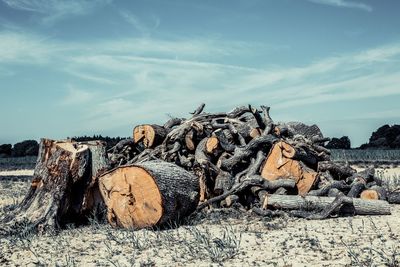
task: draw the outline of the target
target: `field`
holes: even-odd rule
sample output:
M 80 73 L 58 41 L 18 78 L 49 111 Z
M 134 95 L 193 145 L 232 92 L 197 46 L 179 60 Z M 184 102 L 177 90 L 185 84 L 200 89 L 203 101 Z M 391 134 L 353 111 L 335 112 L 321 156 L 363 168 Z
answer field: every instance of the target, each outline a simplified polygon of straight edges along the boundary
M 400 206 L 392 205 L 392 216 L 364 216 L 333 218 L 321 221 L 312 221 L 294 218 L 284 215 L 273 218 L 260 216 L 234 209 L 218 209 L 193 215 L 181 225 L 171 225 L 170 229 L 141 230 L 137 231 L 114 229 L 102 222 L 92 219 L 89 225 L 79 227 L 71 226 L 57 234 L 37 236 L 26 225 L 25 230 L 14 236 L 0 237 L 0 266 L 7 266 L 226 266 L 400 266 Z M 0 217 L 5 214 L 23 198 L 29 186 L 35 159 L 31 158 L 18 159 L 0 159 Z M 391 191 L 400 185 L 400 169 L 393 166 L 380 166 L 379 175 L 385 178 L 385 184 Z

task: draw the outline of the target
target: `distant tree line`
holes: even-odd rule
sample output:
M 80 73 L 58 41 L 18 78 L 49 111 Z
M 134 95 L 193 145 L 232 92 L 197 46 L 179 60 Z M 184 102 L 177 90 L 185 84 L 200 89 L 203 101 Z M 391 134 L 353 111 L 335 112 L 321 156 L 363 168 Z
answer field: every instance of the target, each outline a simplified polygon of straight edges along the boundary
M 14 144 L 14 146 L 10 144 L 4 144 L 0 145 L 0 157 L 16 157 L 33 156 L 37 156 L 39 151 L 39 143 L 35 140 L 24 140 L 24 141 Z M 79 142 L 98 140 L 103 141 L 107 143 L 107 148 L 110 148 L 117 144 L 120 141 L 127 138 L 119 137 L 113 137 L 98 135 L 89 136 L 83 135 L 85 136 L 66 137 L 69 139 Z
M 371 136 L 368 143 L 364 144 L 359 148 L 364 149 L 400 149 L 400 125 L 384 125 L 375 131 L 374 131 Z M 39 145 L 37 141 L 33 140 L 27 140 L 17 143 L 13 146 L 10 144 L 4 144 L 0 145 L 0 157 L 13 157 L 36 156 L 38 155 Z M 107 143 L 107 148 L 110 148 L 114 146 L 120 141 L 127 138 L 123 137 L 113 137 L 98 135 L 89 136 L 86 135 L 82 136 L 75 136 L 66 138 L 79 142 L 98 140 L 103 141 Z M 350 139 L 346 136 L 339 138 L 332 138 L 331 141 L 326 144 L 326 147 L 330 149 L 351 149 L 351 144 Z

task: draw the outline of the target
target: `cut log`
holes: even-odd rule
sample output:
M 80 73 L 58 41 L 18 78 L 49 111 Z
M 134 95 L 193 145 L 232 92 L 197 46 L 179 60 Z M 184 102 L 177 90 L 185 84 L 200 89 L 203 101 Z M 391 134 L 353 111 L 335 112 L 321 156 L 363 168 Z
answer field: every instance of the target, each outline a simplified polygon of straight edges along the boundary
M 362 191 L 361 195 L 360 196 L 361 199 L 376 200 L 386 200 L 387 196 L 387 192 L 386 191 L 383 187 L 377 186 L 372 186 L 372 187 L 366 190 Z
M 388 195 L 388 202 L 392 204 L 400 204 L 400 191 L 396 191 L 394 192 L 390 192 Z
M 185 144 L 188 150 L 193 151 L 197 148 L 196 147 L 194 140 L 195 138 L 195 134 L 193 129 L 189 131 L 185 136 Z
M 228 191 L 232 186 L 233 182 L 233 178 L 228 172 L 220 171 L 220 172 L 215 179 L 214 194 L 217 195 L 223 194 L 223 193 Z
M 135 142 L 135 143 L 142 142 L 143 142 L 144 147 L 149 148 L 155 147 L 156 146 L 162 143 L 167 134 L 167 130 L 163 127 L 155 124 L 149 125 L 150 124 L 147 124 L 143 125 L 139 125 L 134 128 L 133 133 L 133 138 Z
M 294 150 L 291 146 L 284 142 L 280 141 L 274 145 L 263 165 L 261 173 L 261 176 L 266 179 L 272 181 L 279 179 L 293 179 L 296 181 L 299 194 L 304 195 L 309 192 L 314 184 L 317 177 L 317 173 L 311 169 L 305 166 L 302 162 L 288 158 L 294 156 L 295 154 Z M 287 155 L 288 157 L 284 156 Z
M 304 196 L 306 197 L 297 196 L 293 195 L 277 195 L 273 194 L 268 196 L 267 205 L 270 208 L 293 210 L 311 209 L 314 210 L 323 210 L 331 205 L 335 199 L 334 197 Z M 381 200 L 366 200 L 355 198 L 352 201 L 353 205 L 346 205 L 342 207 L 341 212 L 347 213 L 351 213 L 355 215 L 390 215 L 390 205 L 388 202 Z
M 219 146 L 219 142 L 217 137 L 213 136 L 211 137 L 209 137 L 206 142 L 206 150 L 208 154 L 215 154 Z
M 104 174 L 99 179 L 100 191 L 105 201 L 107 208 L 107 217 L 110 225 L 136 229 L 154 226 L 161 226 L 167 223 L 178 221 L 194 211 L 199 201 L 199 181 L 196 176 L 173 164 L 162 161 L 150 161 L 144 163 L 119 167 Z
M 96 176 L 108 166 L 106 156 L 104 143 L 91 142 L 87 144 L 83 143 L 76 143 L 68 141 L 57 141 L 46 139 L 41 139 L 39 154 L 37 161 L 30 189 L 21 203 L 11 212 L 1 219 L 0 224 L 0 233 L 11 233 L 20 231 L 17 226 L 23 224 L 29 224 L 40 232 L 49 231 L 56 231 L 59 227 L 69 223 L 80 223 L 85 222 L 95 207 L 101 205 L 102 199 L 96 197 L 93 187 L 96 182 Z

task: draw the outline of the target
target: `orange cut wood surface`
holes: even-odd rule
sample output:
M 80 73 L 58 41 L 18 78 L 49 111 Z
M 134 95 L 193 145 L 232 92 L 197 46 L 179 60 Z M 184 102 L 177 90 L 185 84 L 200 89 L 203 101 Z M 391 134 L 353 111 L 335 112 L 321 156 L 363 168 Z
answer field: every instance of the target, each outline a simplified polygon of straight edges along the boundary
M 101 178 L 100 184 L 101 192 L 108 208 L 107 217 L 110 223 L 115 226 L 118 225 L 127 228 L 141 228 L 155 225 L 159 221 L 162 216 L 163 211 L 162 204 L 162 197 L 157 185 L 151 175 L 143 169 L 139 167 L 128 167 L 126 168 L 119 168 L 107 174 Z
M 379 198 L 379 194 L 374 190 L 365 190 L 361 193 L 360 197 L 361 199 L 372 200 L 378 200 Z
M 264 178 L 271 181 L 279 179 L 292 179 L 296 181 L 297 185 L 298 192 L 300 195 L 304 195 L 309 192 L 315 181 L 317 176 L 316 172 L 308 168 L 300 162 L 291 158 L 295 155 L 295 150 L 292 146 L 282 141 L 274 145 L 266 159 L 262 168 L 261 175 Z
M 218 137 L 210 137 L 207 139 L 206 146 L 206 151 L 210 154 L 212 154 L 218 147 L 219 142 L 217 138 Z
M 146 147 L 152 147 L 153 144 L 155 139 L 155 131 L 151 125 L 139 125 L 134 128 L 133 138 L 135 142 L 136 143 L 142 140 L 143 138 L 143 143 L 145 146 Z

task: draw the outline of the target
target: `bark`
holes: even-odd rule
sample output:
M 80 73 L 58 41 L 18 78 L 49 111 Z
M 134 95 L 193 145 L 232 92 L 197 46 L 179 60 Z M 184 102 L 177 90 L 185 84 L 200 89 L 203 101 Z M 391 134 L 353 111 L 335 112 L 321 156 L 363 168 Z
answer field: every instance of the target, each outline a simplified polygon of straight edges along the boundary
M 95 141 L 86 143 L 79 143 L 64 141 L 57 141 L 46 139 L 41 139 L 39 154 L 30 189 L 24 199 L 14 210 L 1 220 L 0 224 L 1 228 L 0 233 L 14 233 L 20 230 L 17 226 L 23 224 L 27 224 L 40 232 L 50 231 L 51 232 L 68 223 L 81 223 L 87 221 L 88 216 L 102 203 L 102 199 L 96 196 L 96 183 L 97 175 L 108 167 L 106 156 L 106 148 L 104 143 Z
M 400 204 L 400 191 L 394 191 L 396 192 L 392 192 L 388 193 L 388 202 L 392 204 Z
M 318 163 L 318 170 L 319 172 L 328 171 L 338 180 L 342 180 L 355 174 L 356 172 L 354 169 L 349 166 L 345 165 L 340 165 L 330 161 L 322 161 Z
M 119 167 L 102 175 L 99 179 L 100 191 L 104 199 L 107 206 L 107 217 L 110 224 L 126 228 L 141 228 L 155 226 L 161 226 L 171 222 L 177 221 L 187 216 L 194 211 L 199 201 L 199 182 L 197 177 L 174 164 L 161 161 L 151 161 L 142 163 Z
M 323 210 L 331 205 L 335 198 L 331 197 L 305 196 L 305 197 L 290 195 L 277 195 L 273 194 L 268 196 L 268 207 L 280 209 L 295 210 Z M 380 200 L 366 200 L 355 198 L 348 198 L 347 196 L 348 205 L 343 207 L 340 212 L 351 213 L 354 215 L 390 215 L 390 205 L 388 202 Z
M 226 170 L 231 170 L 235 165 L 239 164 L 242 160 L 246 160 L 251 156 L 258 150 L 256 149 L 261 149 L 267 145 L 272 145 L 277 139 L 277 138 L 271 135 L 264 135 L 266 136 L 261 136 L 254 139 L 249 142 L 246 146 L 236 147 L 235 151 L 233 156 L 227 159 L 224 159 L 221 163 L 221 168 L 225 169 Z
M 135 143 L 142 142 L 145 148 L 152 148 L 162 143 L 167 134 L 167 130 L 163 127 L 155 124 L 146 124 L 144 125 L 139 125 L 134 128 L 133 134 L 133 138 L 135 142 Z
M 360 196 L 361 199 L 378 200 L 386 200 L 387 198 L 387 193 L 385 188 L 378 186 L 372 186 L 372 187 L 363 191 Z

